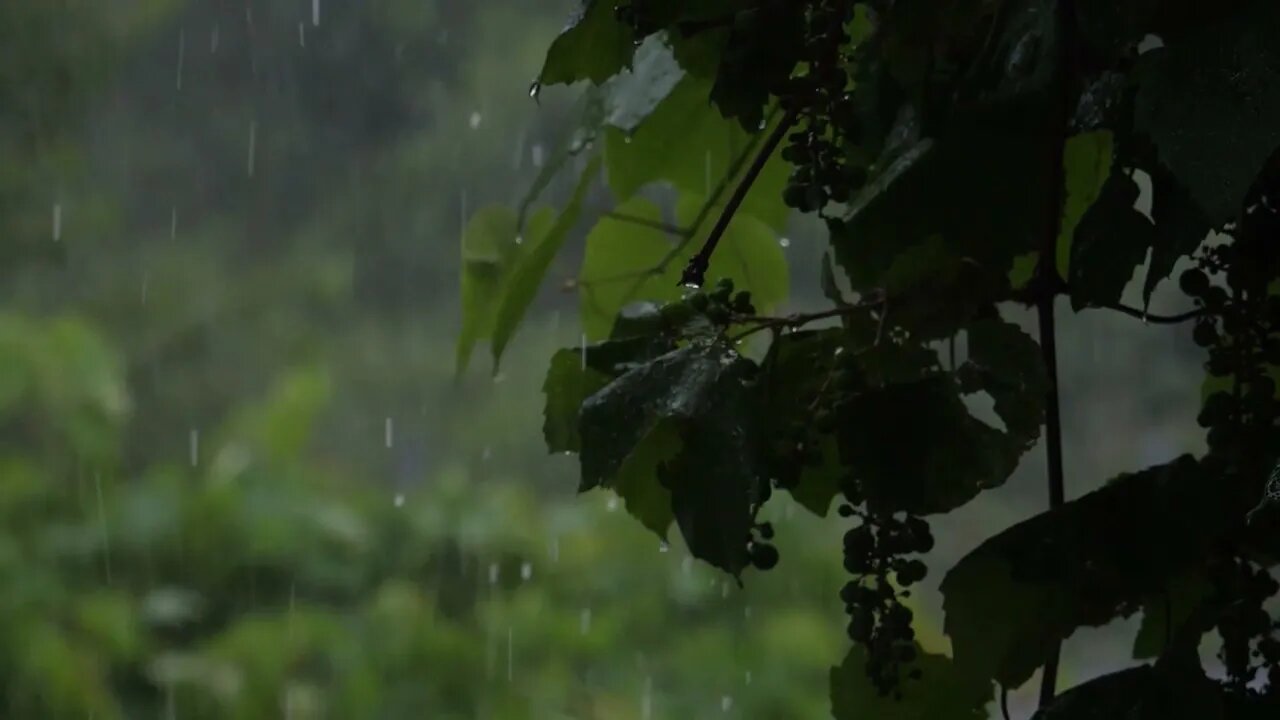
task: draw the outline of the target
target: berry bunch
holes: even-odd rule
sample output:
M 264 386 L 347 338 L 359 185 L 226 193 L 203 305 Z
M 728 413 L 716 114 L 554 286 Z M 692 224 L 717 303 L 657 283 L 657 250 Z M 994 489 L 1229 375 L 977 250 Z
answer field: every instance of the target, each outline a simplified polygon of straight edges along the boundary
M 904 669 L 918 657 L 912 621 L 913 613 L 902 601 L 911 596 L 909 587 L 926 577 L 927 568 L 922 560 L 905 556 L 929 552 L 935 543 L 927 522 L 918 517 L 902 514 L 873 514 L 846 503 L 838 509 L 842 516 L 855 518 L 855 524 L 844 536 L 844 566 L 854 577 L 840 592 L 850 618 L 847 630 L 850 639 L 864 646 L 868 651 L 867 674 L 882 695 L 901 697 L 900 687 Z M 909 679 L 918 679 L 923 675 L 919 668 L 912 668 L 905 673 Z
M 727 327 L 737 318 L 754 316 L 756 312 L 750 291 L 740 291 L 735 294 L 733 281 L 728 278 L 721 278 L 711 292 L 695 291 L 686 296 L 685 303 L 695 312 L 705 316 L 714 326 Z

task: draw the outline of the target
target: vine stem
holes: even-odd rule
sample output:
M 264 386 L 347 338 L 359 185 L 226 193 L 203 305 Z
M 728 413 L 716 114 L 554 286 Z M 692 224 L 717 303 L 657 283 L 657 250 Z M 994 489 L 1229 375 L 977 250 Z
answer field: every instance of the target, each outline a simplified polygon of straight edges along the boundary
M 756 179 L 796 119 L 798 113 L 794 110 L 788 110 L 770 135 L 730 197 L 699 252 L 690 260 L 683 273 L 679 284 L 700 287 L 704 283 L 711 256 L 733 217 Z
M 1037 306 L 1042 354 L 1048 380 L 1045 398 L 1045 425 L 1049 508 L 1054 511 L 1065 503 L 1065 486 L 1056 344 L 1055 300 L 1064 283 L 1056 268 L 1057 246 L 1065 200 L 1065 182 L 1064 151 L 1069 130 L 1075 39 L 1075 10 L 1073 0 L 1058 0 L 1055 7 L 1058 48 L 1054 100 L 1051 106 L 1050 179 L 1050 199 L 1037 269 L 1040 283 Z M 1038 707 L 1045 708 L 1055 699 L 1061 651 L 1061 640 L 1055 640 L 1047 652 L 1042 674 Z

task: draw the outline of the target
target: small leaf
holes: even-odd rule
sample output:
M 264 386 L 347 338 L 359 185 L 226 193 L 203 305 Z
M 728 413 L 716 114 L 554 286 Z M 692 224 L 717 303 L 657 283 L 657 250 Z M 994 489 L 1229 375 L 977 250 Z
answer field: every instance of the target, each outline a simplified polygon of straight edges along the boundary
M 685 73 L 660 35 L 652 35 L 645 40 L 636 51 L 633 68 L 614 77 L 603 87 L 605 123 L 626 133 L 633 133 L 637 128 L 672 91 L 683 78 Z
M 584 170 L 568 203 L 549 229 L 542 230 L 536 217 L 530 225 L 529 249 L 516 258 L 502 286 L 495 317 L 491 345 L 493 360 L 493 372 L 497 374 L 502 354 L 535 297 L 551 264 L 562 248 L 570 231 L 578 221 L 586 192 L 591 186 L 599 171 L 600 161 L 598 157 L 592 159 Z
M 460 281 L 462 324 L 456 347 L 456 372 L 460 374 L 466 370 L 475 343 L 492 336 L 499 293 L 520 250 L 517 241 L 517 220 L 515 211 L 503 206 L 489 206 L 477 211 L 469 220 L 462 237 L 462 268 Z
M 581 0 L 582 4 L 573 14 L 564 28 L 551 44 L 533 92 L 535 95 L 539 86 L 574 83 L 583 79 L 598 85 L 629 66 L 635 49 L 631 30 L 617 20 L 613 2 L 609 0 Z
M 1104 307 L 1118 302 L 1138 266 L 1142 264 L 1155 241 L 1154 226 L 1134 206 L 1140 190 L 1126 170 L 1116 168 L 1107 180 L 1097 201 L 1088 209 L 1077 227 L 1071 247 L 1071 258 L 1068 275 L 1073 309 L 1078 310 L 1088 306 Z
M 1098 199 L 1107 180 L 1110 176 L 1114 151 L 1113 134 L 1108 131 L 1095 131 L 1070 137 L 1064 146 L 1065 200 L 1058 242 L 1057 267 L 1061 277 L 1069 277 L 1071 248 L 1076 229 L 1090 206 Z

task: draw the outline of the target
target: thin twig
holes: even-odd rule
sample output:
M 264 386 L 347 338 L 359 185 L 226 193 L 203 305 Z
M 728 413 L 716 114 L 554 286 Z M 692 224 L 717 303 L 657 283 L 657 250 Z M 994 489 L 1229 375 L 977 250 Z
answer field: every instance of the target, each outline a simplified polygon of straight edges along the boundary
M 1158 324 L 1176 324 L 1196 319 L 1206 314 L 1205 309 L 1196 309 L 1174 315 L 1165 316 L 1161 315 L 1153 315 L 1137 309 L 1118 303 L 1103 306 L 1103 308 L 1119 312 L 1142 320 L 1146 322 Z
M 689 262 L 682 275 L 681 284 L 688 286 L 701 286 L 705 281 L 705 273 L 709 265 L 711 257 L 717 245 L 752 185 L 796 119 L 798 113 L 794 110 L 789 110 L 784 116 L 755 157 L 743 178 L 736 188 L 700 250 Z
M 1000 695 L 1000 704 L 1001 710 L 1004 720 L 1010 720 L 1010 716 L 1008 704 L 1008 698 L 1009 692 L 1007 687 L 1001 684 Z
M 873 308 L 883 308 L 885 304 L 883 297 L 861 303 L 847 305 L 811 313 L 799 313 L 781 317 L 746 315 L 736 315 L 731 318 L 736 323 L 755 325 L 730 339 L 735 342 L 763 330 L 770 330 L 794 329 L 818 321 L 855 314 Z

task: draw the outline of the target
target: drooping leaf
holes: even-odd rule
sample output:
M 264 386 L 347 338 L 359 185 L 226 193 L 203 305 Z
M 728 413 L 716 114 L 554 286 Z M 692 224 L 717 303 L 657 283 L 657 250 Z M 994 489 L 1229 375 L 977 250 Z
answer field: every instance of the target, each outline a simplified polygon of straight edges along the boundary
M 654 432 L 676 431 L 681 442 L 680 450 L 664 462 L 637 502 L 651 508 L 657 482 L 671 493 L 671 509 L 692 554 L 736 576 L 747 565 L 746 542 L 753 518 L 752 506 L 766 477 L 756 451 L 758 436 L 751 378 L 757 368 L 722 341 L 688 345 L 626 372 L 584 402 L 580 416 L 582 491 L 602 485 L 613 486 L 639 451 L 657 447 L 654 456 L 668 454 L 674 446 L 665 439 L 652 440 Z M 630 488 L 645 487 L 642 477 L 624 475 Z
M 905 680 L 901 689 L 902 699 L 897 701 L 892 695 L 882 697 L 868 679 L 866 672 L 867 652 L 861 645 L 854 645 L 841 664 L 830 671 L 830 687 L 833 717 L 837 720 L 982 720 L 988 717 L 985 708 L 992 698 L 993 688 L 989 680 L 972 674 L 946 656 L 927 652 L 917 646 L 918 656 L 912 667 L 921 670 L 923 674 L 919 680 Z
M 581 0 L 581 5 L 571 16 L 566 25 L 550 46 L 533 92 L 536 95 L 538 85 L 568 84 L 584 79 L 599 85 L 628 66 L 635 51 L 632 31 L 617 20 L 614 8 L 615 4 L 610 0 Z
M 1021 523 L 989 539 L 957 564 L 942 582 L 947 633 L 951 637 L 955 660 L 1012 688 L 1024 683 L 1044 660 L 1049 647 L 1082 626 L 1098 626 L 1136 610 L 1139 602 L 1161 589 L 1169 579 L 1203 561 L 1204 553 L 1238 514 L 1228 498 L 1202 471 L 1195 460 L 1185 455 L 1167 465 L 1119 477 L 1097 491 Z
M 1255 0 L 1222 21 L 1212 22 L 1164 47 L 1144 54 L 1136 100 L 1135 124 L 1155 142 L 1161 162 L 1176 176 L 1216 227 L 1239 213 L 1244 196 L 1265 162 L 1280 144 L 1280 88 L 1274 80 L 1280 73 L 1280 45 L 1276 44 L 1274 29 L 1280 25 L 1280 6 L 1267 0 Z
M 466 370 L 475 343 L 492 337 L 500 292 L 510 273 L 512 265 L 520 252 L 515 211 L 503 206 L 490 206 L 477 211 L 469 220 L 462 237 L 462 268 L 460 281 L 462 324 L 456 345 L 456 371 L 460 373 Z
M 1064 147 L 1065 199 L 1058 244 L 1057 267 L 1061 277 L 1070 277 L 1070 262 L 1072 242 L 1078 225 L 1088 209 L 1099 197 L 1106 181 L 1110 177 L 1114 152 L 1112 132 L 1107 131 L 1095 131 L 1069 137 Z
M 501 288 L 494 323 L 491 345 L 493 360 L 493 371 L 497 374 L 502 354 L 534 299 L 551 264 L 560 251 L 580 216 L 584 197 L 598 174 L 600 163 L 598 156 L 590 161 L 580 177 L 572 196 L 552 225 L 544 230 L 536 216 L 530 224 L 528 239 L 524 239 L 527 249 L 516 258 Z
M 1134 207 L 1140 191 L 1132 177 L 1125 170 L 1117 168 L 1106 181 L 1099 197 L 1088 209 L 1077 227 L 1071 246 L 1071 258 L 1068 276 L 1073 309 L 1078 310 L 1088 306 L 1107 306 L 1117 302 L 1133 276 L 1135 269 L 1142 264 L 1155 241 L 1154 225 Z
M 675 422 L 660 422 L 652 428 L 632 451 L 619 469 L 612 486 L 613 490 L 624 500 L 626 511 L 663 540 L 667 540 L 669 528 L 674 518 L 672 493 L 658 479 L 661 465 L 675 458 L 682 448 L 682 441 Z
M 888 385 L 856 395 L 839 416 L 840 458 L 852 469 L 862 494 L 878 510 L 928 514 L 945 512 L 968 502 L 981 491 L 1004 483 L 1016 464 L 1019 449 L 1005 434 L 972 417 L 958 396 L 954 382 L 948 376 L 936 375 L 919 380 Z
M 1164 587 L 1143 601 L 1143 616 L 1139 631 L 1134 640 L 1133 655 L 1135 659 L 1158 658 L 1166 649 L 1173 636 L 1208 596 L 1212 588 L 1204 574 L 1195 570 L 1182 573 L 1170 579 Z

